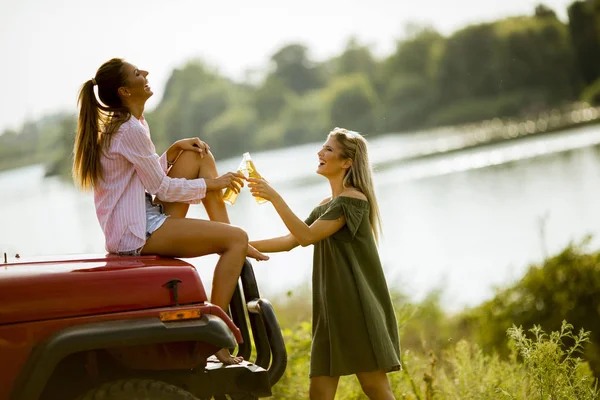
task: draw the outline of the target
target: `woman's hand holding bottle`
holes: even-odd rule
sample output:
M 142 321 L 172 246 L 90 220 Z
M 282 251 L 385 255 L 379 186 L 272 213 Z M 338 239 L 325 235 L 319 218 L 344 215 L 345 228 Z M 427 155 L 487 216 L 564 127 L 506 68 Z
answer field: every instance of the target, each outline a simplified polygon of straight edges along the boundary
M 238 194 L 244 184 L 245 175 L 235 172 L 228 172 L 216 178 L 205 178 L 206 185 L 207 191 L 216 190 L 221 190 L 227 188 L 232 190 Z
M 267 181 L 263 179 L 249 177 L 247 180 L 249 182 L 248 186 L 252 195 L 256 198 L 260 198 L 271 202 L 272 203 L 276 201 L 281 198 L 281 197 L 277 191 L 271 187 Z

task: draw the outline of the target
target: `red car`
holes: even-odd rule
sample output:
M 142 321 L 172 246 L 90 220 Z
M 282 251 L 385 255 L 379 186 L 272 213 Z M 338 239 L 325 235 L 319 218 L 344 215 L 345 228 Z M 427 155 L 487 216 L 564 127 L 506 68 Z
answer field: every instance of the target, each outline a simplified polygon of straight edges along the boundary
M 273 308 L 267 300 L 260 297 L 251 265 L 247 260 L 229 310 L 223 310 L 209 303 L 201 280 L 194 266 L 179 259 L 150 256 L 122 257 L 98 256 L 17 260 L 0 264 L 0 400 L 143 399 L 151 400 L 232 399 L 254 399 L 271 395 L 271 388 L 281 377 L 286 367 L 287 357 L 280 329 Z M 256 355 L 254 362 L 244 361 L 241 365 L 224 366 L 211 356 L 220 348 L 238 349 L 236 354 L 250 361 L 254 347 Z

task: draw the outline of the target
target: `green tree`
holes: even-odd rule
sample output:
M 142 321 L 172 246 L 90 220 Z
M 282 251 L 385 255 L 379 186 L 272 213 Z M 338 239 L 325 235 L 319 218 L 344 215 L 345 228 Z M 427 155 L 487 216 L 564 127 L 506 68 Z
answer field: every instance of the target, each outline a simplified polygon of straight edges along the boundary
M 54 147 L 52 153 L 52 160 L 47 164 L 46 171 L 46 176 L 59 176 L 70 180 L 73 162 L 73 149 L 77 126 L 77 119 L 71 115 L 66 115 L 58 122 L 58 133 L 57 137 L 53 142 Z
M 395 52 L 384 61 L 384 75 L 387 80 L 399 75 L 409 74 L 429 79 L 435 78 L 437 71 L 440 55 L 444 45 L 444 38 L 436 31 L 430 28 L 426 27 L 424 28 L 418 28 L 407 38 L 397 43 Z
M 447 41 L 441 58 L 437 76 L 437 88 L 439 95 L 439 107 L 430 117 L 432 124 L 470 122 L 498 116 L 509 116 L 537 112 L 575 100 L 578 74 L 575 69 L 575 61 L 566 26 L 554 17 L 546 14 L 538 17 L 516 17 L 468 27 L 455 33 Z
M 593 2 L 585 1 L 576 1 L 568 7 L 569 27 L 570 35 L 572 43 L 577 59 L 578 66 L 583 80 L 586 85 L 592 84 L 596 79 L 600 78 L 600 72 L 598 67 L 600 64 L 600 26 L 599 22 L 600 14 L 597 1 Z
M 223 77 L 213 70 L 208 69 L 203 63 L 196 61 L 187 64 L 183 69 L 174 71 L 166 85 L 165 94 L 160 104 L 148 118 L 157 148 L 163 150 L 176 140 L 186 137 L 203 137 L 205 128 L 209 122 L 218 117 L 231 106 L 245 100 L 244 89 Z M 214 143 L 209 143 L 212 147 Z
M 498 94 L 501 90 L 501 83 L 496 76 L 500 62 L 498 49 L 501 47 L 498 38 L 495 33 L 493 24 L 480 24 L 467 27 L 457 32 L 447 39 L 438 69 L 437 82 L 441 102 L 446 104 L 471 97 L 487 96 Z
M 274 64 L 275 68 L 272 74 L 283 82 L 289 88 L 297 93 L 302 94 L 310 90 L 322 87 L 323 83 L 323 79 L 320 75 L 319 70 L 315 64 L 308 57 L 308 50 L 306 46 L 299 44 L 290 44 L 285 46 L 275 53 L 271 59 Z
M 294 99 L 284 111 L 282 115 L 281 133 L 282 137 L 280 143 L 283 147 L 284 146 L 322 140 L 332 128 L 332 123 L 328 115 L 327 100 L 323 92 L 319 91 L 314 91 L 307 95 Z M 279 129 L 277 126 L 273 128 Z
M 370 82 L 374 83 L 376 79 L 378 64 L 374 58 L 369 47 L 365 45 L 361 45 L 355 37 L 348 40 L 348 41 L 345 49 L 341 55 L 332 59 L 330 62 L 332 65 L 332 75 L 336 77 L 354 74 L 363 74 Z
M 347 128 L 365 133 L 370 133 L 376 130 L 378 120 L 377 117 L 378 99 L 376 93 L 368 79 L 362 74 L 357 73 L 335 79 L 326 90 L 329 101 L 329 113 L 330 119 L 333 125 Z
M 528 17 L 510 18 L 494 23 L 496 33 L 501 42 L 499 49 L 500 55 L 497 75 L 502 88 L 501 92 L 505 93 L 510 91 L 527 89 L 544 93 L 545 101 L 541 109 L 576 99 L 576 89 L 579 75 L 575 66 L 575 55 L 572 49 L 567 26 L 549 13 L 538 17 Z
M 262 85 L 256 89 L 253 95 L 254 103 L 258 117 L 261 122 L 269 122 L 273 121 L 279 117 L 282 111 L 291 100 L 295 93 L 289 89 L 281 79 L 273 75 L 267 77 Z
M 255 137 L 257 128 L 257 119 L 254 110 L 250 108 L 241 106 L 236 106 L 228 109 L 218 117 L 210 121 L 206 127 L 205 132 L 207 141 L 211 147 L 211 151 L 218 159 L 238 153 L 254 150 L 253 141 Z
M 386 131 L 397 131 L 408 130 L 426 124 L 428 115 L 435 106 L 437 95 L 435 81 L 440 55 L 444 45 L 444 38 L 434 30 L 429 28 L 415 27 L 406 39 L 397 43 L 396 51 L 382 62 L 382 80 L 385 84 L 382 93 L 384 122 L 383 127 Z

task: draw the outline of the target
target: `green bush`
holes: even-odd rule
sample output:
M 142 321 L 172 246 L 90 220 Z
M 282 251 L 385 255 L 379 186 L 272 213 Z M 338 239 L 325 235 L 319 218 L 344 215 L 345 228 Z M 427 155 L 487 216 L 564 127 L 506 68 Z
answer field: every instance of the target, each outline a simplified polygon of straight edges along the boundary
M 575 354 L 581 352 L 584 343 L 589 342 L 589 333 L 581 329 L 578 334 L 573 334 L 573 326 L 563 320 L 560 331 L 555 331 L 548 335 L 538 325 L 529 330 L 533 333 L 533 338 L 527 338 L 523 330 L 513 325 L 507 332 L 511 341 L 510 346 L 522 359 L 525 372 L 525 378 L 522 382 L 523 388 L 518 392 L 524 392 L 527 399 L 586 400 L 598 399 L 597 382 L 593 378 L 589 367 Z M 501 391 L 511 398 L 518 398 L 517 396 L 509 394 L 505 389 Z M 565 341 L 573 342 L 566 346 Z
M 448 351 L 445 356 L 446 367 L 440 374 L 435 392 L 435 398 L 444 399 L 479 400 L 495 400 L 501 398 L 506 394 L 511 393 L 513 397 L 506 398 L 525 398 L 526 391 L 522 389 L 522 379 L 526 373 L 523 366 L 515 362 L 514 358 L 510 360 L 503 360 L 496 354 L 488 355 L 477 345 L 461 339 L 456 346 Z
M 593 83 L 584 89 L 581 96 L 582 100 L 587 103 L 594 106 L 600 105 L 600 78 Z
M 465 312 L 456 318 L 454 330 L 463 337 L 470 338 L 488 352 L 495 351 L 504 356 L 508 356 L 506 330 L 514 324 L 521 326 L 539 325 L 547 331 L 557 331 L 561 329 L 562 321 L 566 320 L 581 328 L 591 332 L 591 341 L 584 346 L 584 357 L 589 362 L 596 376 L 600 376 L 600 352 L 597 347 L 600 342 L 600 269 L 600 252 L 585 253 L 587 239 L 579 245 L 570 245 L 558 255 L 548 258 L 543 264 L 531 266 L 523 278 L 513 285 L 498 291 L 495 297 L 479 306 Z
M 526 400 L 590 400 L 598 398 L 597 382 L 593 377 L 589 368 L 576 354 L 581 351 L 583 344 L 589 341 L 589 333 L 582 330 L 577 334 L 573 334 L 573 326 L 563 321 L 560 330 L 547 334 L 538 325 L 529 330 L 534 335 L 529 339 L 521 327 L 512 326 L 507 332 L 511 354 L 508 359 L 502 360 L 495 352 L 490 355 L 484 353 L 479 346 L 461 340 L 446 356 L 446 367 L 440 373 L 439 383 L 434 386 L 434 394 L 430 399 L 467 400 L 490 400 L 503 399 Z

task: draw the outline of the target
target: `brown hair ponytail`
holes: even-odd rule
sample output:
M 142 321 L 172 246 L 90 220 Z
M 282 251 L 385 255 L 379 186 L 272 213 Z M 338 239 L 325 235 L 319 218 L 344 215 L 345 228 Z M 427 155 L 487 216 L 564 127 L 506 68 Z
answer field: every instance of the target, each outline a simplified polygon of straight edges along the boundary
M 79 113 L 77 131 L 74 148 L 74 155 L 73 176 L 75 181 L 82 189 L 87 190 L 93 188 L 102 178 L 102 174 L 100 158 L 101 152 L 110 142 L 111 135 L 131 116 L 128 109 L 124 107 L 118 94 L 118 88 L 126 85 L 126 76 L 123 68 L 124 62 L 121 58 L 114 58 L 104 63 L 98 70 L 95 77 L 85 82 L 81 87 L 78 98 Z M 98 94 L 102 104 L 98 100 L 94 92 L 94 85 L 98 85 Z
M 89 189 L 95 185 L 101 175 L 100 166 L 99 135 L 100 137 L 99 120 L 99 106 L 94 93 L 94 85 L 91 79 L 83 84 L 79 93 L 78 102 L 80 108 L 74 152 L 74 158 L 73 175 L 77 183 L 84 189 Z

